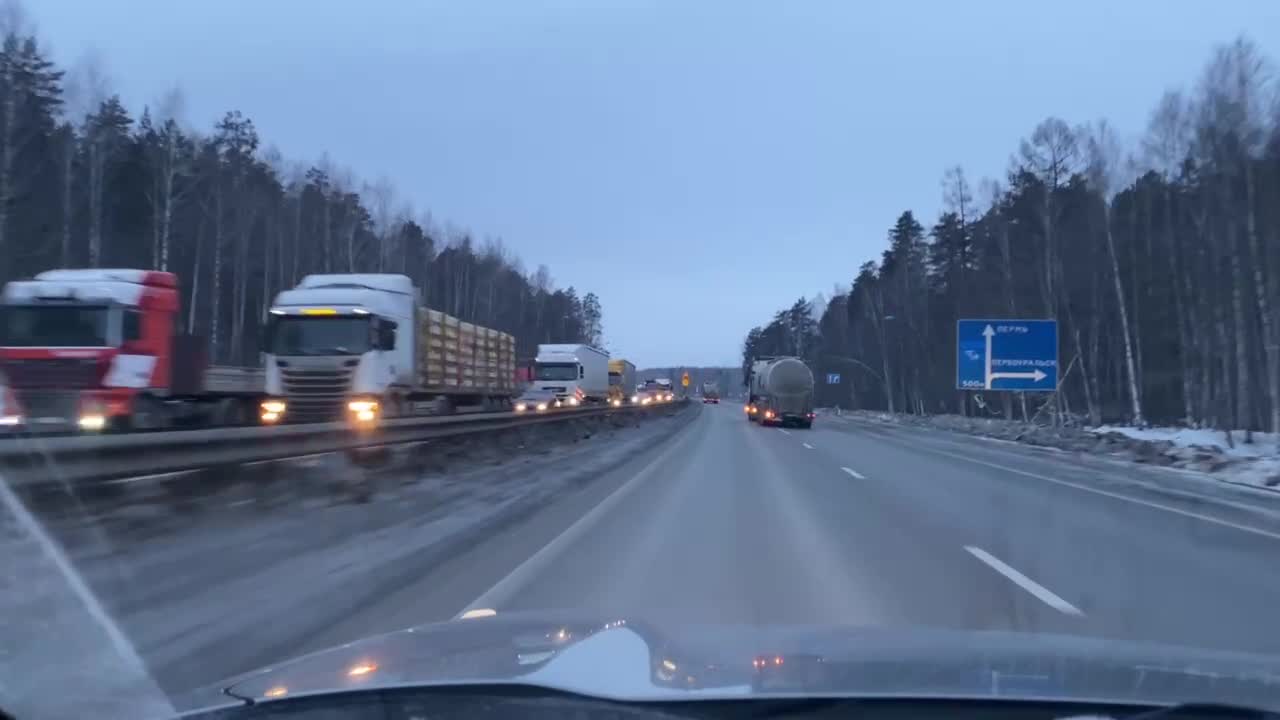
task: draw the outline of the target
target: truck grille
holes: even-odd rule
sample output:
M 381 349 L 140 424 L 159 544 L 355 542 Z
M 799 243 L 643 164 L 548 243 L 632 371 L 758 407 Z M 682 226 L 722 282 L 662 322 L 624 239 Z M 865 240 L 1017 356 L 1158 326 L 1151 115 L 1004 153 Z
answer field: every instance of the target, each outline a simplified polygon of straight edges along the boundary
M 75 427 L 79 409 L 79 394 L 74 391 L 36 390 L 16 390 L 15 395 L 29 428 L 57 430 Z
M 6 360 L 0 367 L 9 386 L 15 390 L 32 389 L 77 390 L 95 387 L 98 381 L 99 371 L 97 361 L 92 359 L 77 359 L 52 358 L 48 359 L 18 360 Z
M 287 402 L 286 417 L 292 421 L 329 421 L 341 419 L 353 371 L 347 368 L 304 369 L 281 368 L 281 377 Z

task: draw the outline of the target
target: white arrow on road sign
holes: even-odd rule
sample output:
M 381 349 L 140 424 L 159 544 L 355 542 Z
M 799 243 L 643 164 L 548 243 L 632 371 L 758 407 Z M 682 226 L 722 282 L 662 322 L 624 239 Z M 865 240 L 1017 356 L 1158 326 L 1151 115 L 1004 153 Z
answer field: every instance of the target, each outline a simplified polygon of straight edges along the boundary
M 989 323 L 984 329 L 983 334 L 985 338 L 985 361 L 984 384 L 985 389 L 991 389 L 992 373 L 992 352 L 993 338 L 995 331 Z
M 992 381 L 998 379 L 1025 379 L 1029 378 L 1036 382 L 1046 379 L 1047 375 L 1037 368 L 1031 372 L 1004 372 L 992 373 L 993 354 L 992 347 L 995 330 L 989 323 L 982 332 L 985 338 L 985 389 L 992 389 Z

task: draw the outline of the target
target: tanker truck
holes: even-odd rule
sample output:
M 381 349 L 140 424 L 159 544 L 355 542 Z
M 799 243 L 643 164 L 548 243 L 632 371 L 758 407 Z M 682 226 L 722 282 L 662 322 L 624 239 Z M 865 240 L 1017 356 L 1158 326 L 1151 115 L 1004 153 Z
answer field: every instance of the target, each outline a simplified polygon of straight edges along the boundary
M 813 406 L 814 382 L 812 373 L 800 359 L 793 357 L 780 357 L 753 364 L 750 382 L 751 394 L 747 417 L 756 419 L 763 425 L 792 425 L 803 428 L 810 428 L 814 419 Z

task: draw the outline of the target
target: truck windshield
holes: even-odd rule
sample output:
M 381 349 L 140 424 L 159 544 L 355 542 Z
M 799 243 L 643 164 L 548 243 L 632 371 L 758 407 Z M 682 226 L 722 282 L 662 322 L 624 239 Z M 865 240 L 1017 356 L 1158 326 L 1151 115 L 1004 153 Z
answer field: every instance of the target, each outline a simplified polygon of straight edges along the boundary
M 272 336 L 271 346 L 273 354 L 286 356 L 295 355 L 347 355 L 362 354 L 371 348 L 370 316 L 304 317 L 289 316 L 278 318 Z
M 578 379 L 578 367 L 576 363 L 538 363 L 536 366 L 536 379 L 546 381 L 566 381 Z
M 108 345 L 108 334 L 109 312 L 107 306 L 64 305 L 56 306 L 8 306 L 0 310 L 0 331 L 4 335 L 0 340 L 5 346 L 16 347 L 103 347 Z

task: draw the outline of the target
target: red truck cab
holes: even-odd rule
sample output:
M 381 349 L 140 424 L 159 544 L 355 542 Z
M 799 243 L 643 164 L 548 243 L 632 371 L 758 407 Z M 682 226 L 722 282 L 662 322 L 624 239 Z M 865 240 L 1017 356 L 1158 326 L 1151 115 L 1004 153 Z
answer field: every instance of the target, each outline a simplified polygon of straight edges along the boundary
M 173 273 L 130 269 L 78 269 L 45 271 L 32 279 L 6 283 L 0 308 L 0 371 L 6 390 L 0 414 L 0 425 L 53 430 L 100 430 L 144 415 L 144 405 L 155 404 L 170 393 L 171 357 L 179 303 L 177 279 Z

